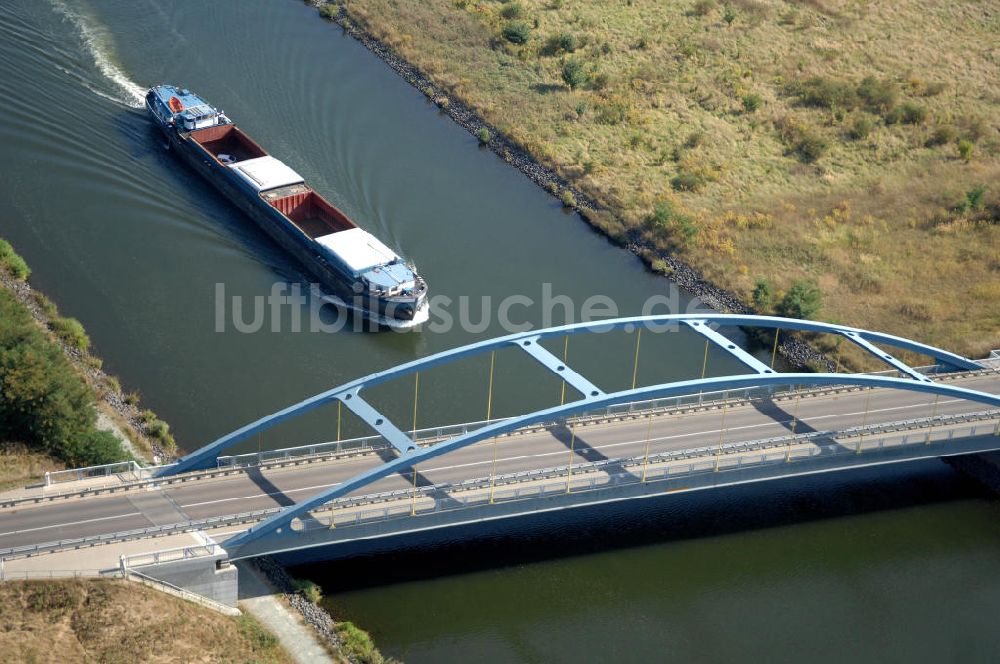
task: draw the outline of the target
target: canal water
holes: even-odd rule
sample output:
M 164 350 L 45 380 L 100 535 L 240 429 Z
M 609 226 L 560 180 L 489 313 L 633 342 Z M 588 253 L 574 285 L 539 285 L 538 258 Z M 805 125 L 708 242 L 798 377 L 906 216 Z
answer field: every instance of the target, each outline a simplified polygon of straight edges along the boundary
M 544 324 L 581 319 L 584 307 L 637 315 L 658 296 L 657 312 L 688 310 L 698 304 L 602 238 L 458 128 L 382 63 L 303 3 L 283 0 L 205 3 L 108 0 L 10 0 L 0 5 L 0 81 L 6 97 L 0 131 L 0 234 L 12 241 L 34 269 L 33 282 L 85 325 L 107 368 L 171 424 L 181 444 L 191 449 L 250 420 L 350 379 L 418 357 L 503 333 L 504 297 L 512 323 Z M 883 480 L 824 478 L 777 487 L 592 514 L 506 533 L 483 534 L 483 542 L 441 541 L 301 570 L 328 588 L 330 609 L 370 629 L 388 653 L 410 660 L 563 661 L 655 658 L 718 659 L 773 652 L 780 658 L 884 653 L 908 643 L 914 656 L 994 653 L 999 638 L 986 622 L 1000 603 L 995 502 L 937 462 Z M 140 104 L 145 86 L 162 82 L 186 85 L 222 108 L 264 147 L 296 169 L 326 197 L 417 265 L 438 300 L 431 324 L 416 333 L 354 331 L 351 321 L 326 308 L 313 317 L 317 302 L 263 309 L 262 329 L 244 333 L 236 322 L 253 320 L 253 300 L 308 278 L 197 175 L 187 172 L 152 129 Z M 417 427 L 485 418 L 488 366 L 483 358 L 421 376 Z M 560 388 L 512 351 L 498 354 L 492 415 L 559 402 Z M 571 341 L 568 359 L 609 390 L 632 381 L 636 334 L 619 333 Z M 699 375 L 704 343 L 692 335 L 675 332 L 642 336 L 639 384 Z M 247 444 L 267 448 L 333 439 L 337 412 L 323 410 Z M 382 387 L 371 399 L 397 421 L 412 425 L 414 385 L 407 383 Z M 712 351 L 707 358 L 708 375 L 733 371 L 733 361 Z M 346 418 L 340 435 L 360 435 L 362 426 Z M 309 331 L 315 321 L 340 331 Z

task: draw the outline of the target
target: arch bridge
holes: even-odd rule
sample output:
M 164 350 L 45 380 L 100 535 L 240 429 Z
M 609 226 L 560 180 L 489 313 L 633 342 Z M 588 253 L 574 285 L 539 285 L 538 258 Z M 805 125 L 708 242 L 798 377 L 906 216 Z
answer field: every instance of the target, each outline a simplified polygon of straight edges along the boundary
M 267 537 L 292 535 L 292 522 L 337 499 L 352 494 L 387 476 L 415 469 L 416 464 L 509 432 L 619 404 L 704 392 L 795 384 L 806 386 L 856 386 L 926 393 L 1000 408 L 1000 396 L 935 380 L 878 346 L 885 345 L 932 357 L 939 370 L 960 372 L 984 370 L 982 364 L 948 351 L 897 336 L 833 324 L 778 317 L 703 313 L 633 317 L 581 323 L 508 335 L 460 347 L 365 376 L 316 395 L 249 424 L 222 437 L 159 471 L 162 476 L 213 466 L 220 454 L 234 445 L 280 423 L 327 404 L 339 403 L 357 416 L 390 444 L 395 457 L 282 509 L 224 543 L 232 557 L 241 557 L 238 552 Z M 480 427 L 428 445 L 421 445 L 363 398 L 365 389 L 436 366 L 510 347 L 519 348 L 542 367 L 579 393 L 580 397 L 555 406 L 496 421 L 488 421 Z M 681 325 L 704 337 L 708 343 L 728 353 L 746 369 L 743 373 L 650 385 L 607 393 L 540 344 L 542 340 L 585 333 L 667 327 Z M 736 326 L 837 334 L 898 372 L 898 376 L 864 373 L 782 372 L 762 362 L 717 330 Z

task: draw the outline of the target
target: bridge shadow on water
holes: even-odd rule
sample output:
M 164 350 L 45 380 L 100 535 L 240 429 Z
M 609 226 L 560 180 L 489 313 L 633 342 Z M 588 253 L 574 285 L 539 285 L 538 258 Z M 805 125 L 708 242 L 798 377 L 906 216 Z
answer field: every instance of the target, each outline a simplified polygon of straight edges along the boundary
M 794 478 L 580 508 L 414 534 L 392 539 L 355 542 L 279 555 L 278 561 L 293 567 L 293 576 L 314 580 L 330 593 L 523 565 L 530 563 L 703 538 L 723 537 L 739 533 L 948 502 L 974 499 L 995 500 L 995 496 L 939 460 L 925 460 Z

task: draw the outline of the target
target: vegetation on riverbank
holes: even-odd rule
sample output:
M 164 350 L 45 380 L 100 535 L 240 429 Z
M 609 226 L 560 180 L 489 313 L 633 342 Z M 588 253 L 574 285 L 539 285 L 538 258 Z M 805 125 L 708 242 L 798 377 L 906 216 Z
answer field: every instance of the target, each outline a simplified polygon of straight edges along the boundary
M 18 662 L 83 661 L 130 664 L 134 662 L 184 663 L 191 662 L 251 662 L 283 664 L 293 661 L 279 644 L 277 638 L 249 616 L 229 617 L 150 588 L 124 581 L 97 579 L 6 581 L 0 585 L 0 649 L 5 661 Z
M 776 0 L 683 0 L 678 2 L 562 0 L 342 0 L 349 19 L 391 46 L 455 99 L 459 99 L 602 207 L 601 211 L 581 210 L 591 223 L 618 240 L 640 246 L 650 264 L 667 254 L 678 256 L 749 303 L 762 282 L 771 296 L 753 305 L 771 314 L 796 282 L 808 284 L 822 296 L 819 317 L 910 336 L 975 356 L 1000 343 L 1000 139 L 996 124 L 1000 87 L 995 72 L 1000 23 L 980 2 L 787 2 Z
M 151 442 L 121 414 L 133 408 L 144 433 L 162 448 L 172 450 L 174 443 L 167 426 L 150 411 L 137 411 L 137 395 L 123 395 L 117 379 L 102 372 L 100 360 L 89 353 L 90 341 L 82 325 L 75 319 L 61 317 L 53 302 L 26 284 L 31 269 L 6 241 L 0 240 L 0 393 L 0 452 L 4 461 L 4 471 L 0 475 L 0 488 L 22 483 L 63 465 L 78 467 L 124 460 L 131 456 L 126 447 L 146 457 L 152 457 Z M 110 407 L 111 401 L 120 404 L 119 411 Z

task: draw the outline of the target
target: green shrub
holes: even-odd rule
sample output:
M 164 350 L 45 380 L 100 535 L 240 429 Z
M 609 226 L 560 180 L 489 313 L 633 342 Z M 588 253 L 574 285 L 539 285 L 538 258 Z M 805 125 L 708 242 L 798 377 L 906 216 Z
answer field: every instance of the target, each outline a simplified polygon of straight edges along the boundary
M 578 205 L 574 195 L 569 189 L 565 189 L 562 194 L 560 199 L 562 204 L 565 208 L 574 208 Z
M 727 25 L 731 25 L 737 17 L 736 13 L 732 6 L 726 5 L 724 9 L 723 18 Z
M 669 201 L 661 201 L 656 204 L 653 211 L 644 221 L 644 227 L 654 235 L 675 245 L 686 245 L 695 239 L 700 231 L 700 227 L 692 217 L 677 212 Z
M 926 120 L 928 113 L 926 107 L 912 102 L 906 102 L 901 107 L 902 113 L 901 120 L 903 124 L 921 124 Z
M 831 109 L 839 108 L 844 109 L 853 108 L 857 102 L 857 94 L 853 85 L 845 81 L 841 81 L 820 76 L 813 76 L 799 82 L 794 90 L 803 105 Z
M 15 252 L 13 248 L 7 241 L 0 239 L 0 267 L 4 268 L 15 278 L 21 280 L 26 280 L 30 275 L 30 270 L 23 258 Z
M 131 392 L 126 394 L 124 398 L 125 403 L 133 407 L 137 406 L 140 400 L 140 395 L 136 392 Z
M 985 197 L 986 189 L 985 185 L 979 184 L 967 191 L 960 202 L 956 206 L 957 211 L 964 214 L 973 211 L 982 210 L 985 206 Z
M 32 298 L 46 316 L 50 318 L 54 317 L 58 315 L 58 310 L 55 304 L 47 297 L 39 291 L 32 291 Z
M 628 117 L 630 107 L 625 101 L 618 99 L 613 99 L 598 106 L 597 117 L 598 122 L 609 125 L 617 125 L 625 122 Z
M 669 275 L 673 273 L 673 270 L 665 260 L 661 259 L 656 259 L 652 261 L 650 266 L 653 271 L 659 274 L 665 275 Z
M 794 147 L 794 152 L 803 163 L 814 163 L 827 153 L 829 146 L 828 142 L 822 136 L 808 132 L 804 132 L 799 138 Z
M 492 139 L 492 135 L 488 128 L 482 127 L 476 131 L 476 136 L 480 144 L 484 145 L 489 143 Z
M 90 340 L 81 323 L 76 318 L 68 318 L 56 317 L 50 321 L 50 327 L 61 340 L 68 345 L 81 351 L 87 350 L 90 345 Z
M 343 650 L 349 659 L 365 664 L 382 664 L 386 661 L 374 645 L 369 634 L 348 621 L 336 624 L 335 631 L 340 638 Z
M 580 45 L 579 39 L 573 34 L 568 32 L 564 32 L 550 36 L 547 40 L 543 51 L 551 56 L 559 53 L 572 53 L 578 49 Z
M 295 591 L 311 603 L 318 605 L 322 599 L 322 590 L 320 586 L 309 580 L 294 579 L 292 582 Z
M 802 319 L 808 319 L 815 315 L 821 308 L 822 297 L 819 288 L 814 284 L 806 281 L 798 280 L 793 283 L 776 308 L 776 312 L 779 316 Z
M 949 126 L 938 126 L 924 144 L 928 147 L 934 147 L 951 143 L 955 140 L 957 135 L 955 129 Z
M 885 115 L 886 124 L 921 124 L 926 120 L 927 114 L 927 108 L 912 102 L 907 102 L 893 109 Z
M 507 24 L 502 28 L 502 37 L 509 42 L 515 44 L 523 44 L 527 42 L 530 36 L 531 29 L 529 25 L 522 21 L 515 21 Z
M 960 158 L 967 162 L 971 160 L 974 150 L 974 144 L 971 140 L 965 139 L 959 140 L 957 145 Z
M 339 5 L 332 3 L 323 5 L 319 9 L 320 16 L 328 20 L 335 20 L 339 14 Z
M 755 112 L 763 105 L 763 98 L 761 95 L 754 93 L 743 96 L 742 103 L 744 110 L 749 113 Z
M 879 80 L 872 76 L 866 76 L 857 87 L 858 97 L 865 103 L 867 107 L 876 112 L 884 113 L 894 108 L 897 102 L 899 93 L 898 87 L 893 81 L 886 79 Z
M 875 127 L 874 121 L 866 115 L 859 115 L 855 116 L 852 122 L 851 127 L 848 133 L 851 139 L 856 140 L 862 140 L 868 137 Z
M 774 294 L 773 289 L 769 281 L 765 279 L 758 279 L 752 293 L 752 299 L 755 310 L 759 313 L 765 314 L 770 311 L 773 304 Z
M 587 76 L 583 62 L 577 59 L 568 59 L 563 63 L 561 73 L 562 79 L 570 89 L 575 89 L 584 85 L 587 80 Z
M 170 451 L 176 448 L 176 443 L 174 438 L 169 431 L 169 425 L 165 422 L 157 418 L 155 418 L 146 424 L 146 434 L 155 440 L 159 441 L 163 448 Z
M 515 1 L 505 2 L 499 13 L 504 19 L 511 20 L 520 19 L 525 17 L 526 11 L 524 7 L 520 2 Z
M 588 109 L 588 104 L 586 100 L 581 100 L 577 102 L 574 108 L 575 112 L 578 117 L 583 117 Z
M 705 184 L 705 178 L 698 174 L 682 170 L 675 175 L 671 180 L 671 185 L 674 190 L 681 191 L 692 192 L 699 191 Z
M 125 456 L 121 443 L 114 433 L 104 430 L 90 430 L 82 433 L 65 442 L 59 456 L 71 467 L 81 467 L 111 463 L 123 460 Z
M 26 308 L 4 289 L 0 289 L 0 421 L 0 440 L 19 440 L 35 450 L 47 453 L 72 465 L 109 462 L 126 458 L 116 440 L 95 429 L 96 417 L 93 394 L 69 363 L 60 347 L 39 328 Z

